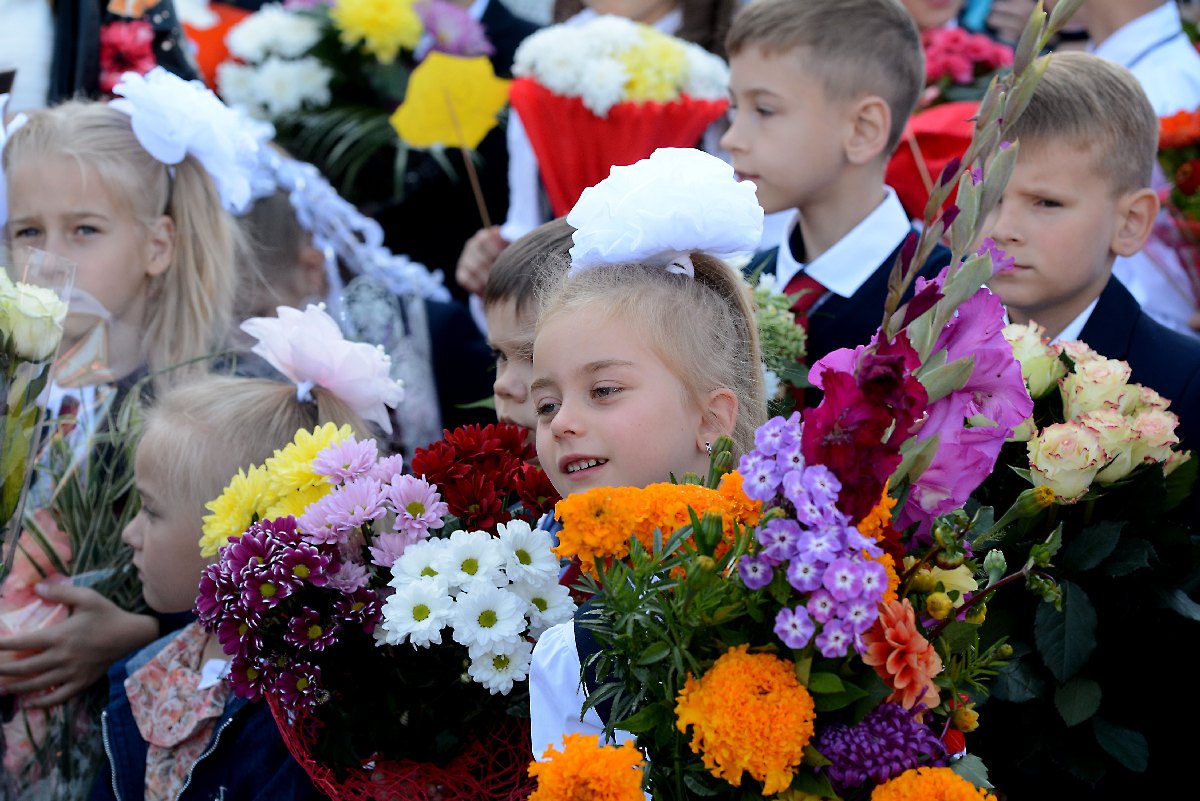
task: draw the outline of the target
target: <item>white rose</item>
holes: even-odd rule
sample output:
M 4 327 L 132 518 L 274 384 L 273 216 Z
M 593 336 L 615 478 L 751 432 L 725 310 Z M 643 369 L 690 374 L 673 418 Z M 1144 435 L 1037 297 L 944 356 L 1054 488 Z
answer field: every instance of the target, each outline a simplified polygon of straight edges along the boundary
M 11 342 L 17 357 L 27 361 L 40 362 L 52 355 L 57 348 L 62 336 L 67 307 L 52 290 L 20 282 L 13 284 L 6 279 L 6 285 L 0 287 L 0 328 Z
M 1059 342 L 1055 345 L 1061 352 L 1065 354 L 1077 365 L 1081 363 L 1103 358 L 1100 355 L 1084 342 L 1076 340 Z
M 1135 465 L 1145 462 L 1167 462 L 1173 451 L 1171 447 L 1180 443 L 1176 431 L 1178 416 L 1171 412 L 1157 409 L 1151 409 L 1135 415 L 1132 422 L 1132 430 L 1135 436 L 1132 448 L 1132 456 Z
M 1095 477 L 1098 484 L 1110 484 L 1127 476 L 1140 462 L 1134 458 L 1135 442 L 1138 438 L 1129 418 L 1112 409 L 1102 409 L 1089 412 L 1081 416 L 1077 422 L 1089 428 L 1096 433 L 1099 438 L 1101 446 L 1110 460 Z
M 1169 407 L 1170 401 L 1151 388 L 1141 385 L 1135 385 L 1139 394 L 1139 399 L 1131 413 L 1135 414 L 1145 411 L 1153 410 L 1166 411 Z
M 1013 348 L 1014 357 L 1021 365 L 1022 374 L 1032 398 L 1037 399 L 1043 397 L 1058 386 L 1058 381 L 1066 375 L 1067 367 L 1059 357 L 1058 352 L 1048 344 L 1048 340 L 1044 336 L 1044 328 L 1032 322 L 1026 325 L 1010 324 L 1003 329 L 1003 335 Z
M 1057 500 L 1063 503 L 1072 503 L 1083 497 L 1099 471 L 1108 459 L 1100 443 L 1099 436 L 1086 426 L 1071 422 L 1049 426 L 1027 444 L 1030 463 L 1031 479 L 1035 486 L 1045 486 L 1054 492 Z
M 1139 400 L 1140 394 L 1136 387 L 1129 384 L 1130 368 L 1126 362 L 1113 359 L 1095 359 L 1075 364 L 1075 371 L 1067 376 L 1061 383 L 1065 419 L 1072 420 L 1090 411 L 1105 408 L 1113 409 L 1123 414 L 1128 413 Z

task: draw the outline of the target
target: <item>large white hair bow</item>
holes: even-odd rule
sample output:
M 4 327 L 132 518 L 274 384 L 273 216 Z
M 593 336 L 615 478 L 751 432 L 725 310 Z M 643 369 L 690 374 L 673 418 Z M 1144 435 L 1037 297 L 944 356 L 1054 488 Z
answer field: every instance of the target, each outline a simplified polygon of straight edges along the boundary
M 695 148 L 660 148 L 647 158 L 628 166 L 614 166 L 605 180 L 585 190 L 565 220 L 576 229 L 570 254 L 573 271 L 617 263 L 654 263 L 692 276 L 692 266 L 687 254 L 696 250 L 719 257 L 756 250 L 761 240 L 764 212 L 757 200 L 753 183 L 737 180 L 729 163 Z
M 376 423 L 388 434 L 393 431 L 387 407 L 395 407 L 404 397 L 403 383 L 391 378 L 391 361 L 381 347 L 346 340 L 336 322 L 319 305 L 310 305 L 303 311 L 285 306 L 277 307 L 278 317 L 250 318 L 241 323 L 241 329 L 259 341 L 252 350 L 297 385 L 297 397 L 302 400 L 311 399 L 310 391 L 315 385 L 325 388 L 363 418 Z
M 257 164 L 260 133 L 247 126 L 241 114 L 226 105 L 199 80 L 187 81 L 159 66 L 142 75 L 127 71 L 112 91 L 117 97 L 109 104 L 130 116 L 133 132 L 144 149 L 166 165 L 179 164 L 189 152 L 201 163 L 213 180 L 225 209 L 236 214 L 243 212 L 251 202 L 251 176 Z

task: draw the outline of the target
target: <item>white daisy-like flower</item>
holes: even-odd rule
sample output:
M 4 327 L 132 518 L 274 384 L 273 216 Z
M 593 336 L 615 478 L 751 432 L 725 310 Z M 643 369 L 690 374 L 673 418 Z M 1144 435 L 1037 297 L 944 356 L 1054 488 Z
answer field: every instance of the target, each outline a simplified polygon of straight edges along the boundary
M 436 578 L 424 578 L 407 584 L 388 597 L 383 606 L 381 627 L 384 631 L 383 642 L 395 645 L 403 643 L 407 638 L 416 648 L 441 643 L 442 631 L 450 622 L 454 607 L 454 601 L 449 595 L 444 582 Z
M 465 588 L 476 583 L 483 583 L 498 587 L 508 583 L 502 571 L 504 559 L 498 540 L 486 531 L 458 531 L 450 536 L 441 565 L 444 569 L 447 581 L 452 588 Z
M 532 529 L 526 521 L 514 520 L 498 526 L 498 540 L 504 562 L 503 570 L 511 582 L 539 583 L 548 580 L 556 580 L 559 569 L 558 560 L 552 552 L 553 542 L 549 533 L 540 529 Z
M 529 627 L 529 635 L 536 638 L 551 626 L 568 621 L 573 617 L 576 606 L 570 595 L 569 589 L 554 580 L 536 584 L 522 583 L 511 586 L 509 590 L 525 602 L 525 613 Z
M 525 627 L 525 604 L 520 597 L 507 590 L 481 583 L 476 583 L 457 595 L 450 621 L 453 639 L 460 644 L 467 646 L 472 655 L 497 648 L 503 643 L 518 639 Z
M 525 680 L 528 676 L 533 645 L 525 639 L 516 639 L 499 648 L 481 653 L 473 658 L 468 668 L 468 673 L 473 680 L 487 688 L 493 694 L 507 695 L 515 682 Z
M 389 581 L 389 585 L 396 588 L 401 588 L 412 582 L 422 578 L 439 576 L 446 582 L 444 558 L 449 546 L 449 541 L 439 538 L 433 538 L 414 543 L 406 547 L 404 552 L 393 564 L 391 570 L 393 578 Z

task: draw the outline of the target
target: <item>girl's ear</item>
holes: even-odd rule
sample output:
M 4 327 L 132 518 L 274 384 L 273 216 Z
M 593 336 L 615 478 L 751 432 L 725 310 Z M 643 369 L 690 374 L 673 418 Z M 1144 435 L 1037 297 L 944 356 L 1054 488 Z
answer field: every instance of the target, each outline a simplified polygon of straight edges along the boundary
M 706 450 L 706 444 L 715 441 L 720 435 L 732 435 L 737 421 L 738 399 L 735 393 L 727 388 L 719 388 L 708 393 L 702 416 L 697 445 L 701 451 Z
M 147 252 L 146 273 L 149 277 L 156 277 L 165 273 L 173 261 L 175 245 L 175 227 L 173 218 L 168 215 L 162 215 L 150 224 L 146 241 Z
M 846 158 L 851 164 L 860 165 L 867 164 L 883 154 L 887 146 L 891 128 L 891 108 L 884 99 L 875 95 L 868 95 L 849 105 L 847 112 L 849 116 L 848 132 L 844 143 Z

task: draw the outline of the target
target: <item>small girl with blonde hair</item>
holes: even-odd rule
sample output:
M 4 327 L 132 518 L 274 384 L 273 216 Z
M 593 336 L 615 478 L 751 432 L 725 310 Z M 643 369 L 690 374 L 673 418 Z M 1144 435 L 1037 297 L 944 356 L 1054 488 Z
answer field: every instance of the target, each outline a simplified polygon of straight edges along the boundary
M 599 487 L 641 487 L 708 470 L 710 445 L 724 434 L 732 437 L 734 457 L 753 448 L 754 432 L 766 419 L 762 361 L 750 289 L 741 275 L 718 256 L 753 251 L 760 239 L 763 215 L 751 183 L 737 181 L 729 164 L 696 149 L 661 149 L 633 166 L 613 168 L 609 178 L 585 191 L 566 221 L 575 228 L 570 267 L 560 281 L 548 281 L 534 341 L 530 398 L 537 413 L 537 453 L 542 466 L 561 496 Z M 599 733 L 602 725 L 594 709 L 581 720 L 580 659 L 573 622 L 549 628 L 535 646 L 530 674 L 532 746 L 537 758 L 569 732 Z

